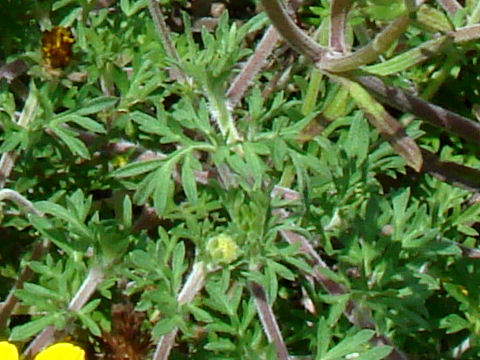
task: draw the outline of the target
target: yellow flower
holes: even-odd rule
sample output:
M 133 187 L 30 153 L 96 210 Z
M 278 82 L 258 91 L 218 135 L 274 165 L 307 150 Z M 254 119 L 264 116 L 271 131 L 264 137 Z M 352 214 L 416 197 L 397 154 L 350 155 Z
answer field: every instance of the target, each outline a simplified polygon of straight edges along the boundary
M 47 348 L 39 353 L 35 358 L 35 360 L 85 360 L 85 354 L 84 350 L 79 347 L 73 345 L 69 343 L 58 343 Z
M 9 343 L 5 341 L 1 341 L 3 342 L 0 342 L 0 359 L 5 360 L 18 360 L 19 356 L 17 349 L 14 345 Z
M 218 263 L 229 264 L 238 258 L 239 254 L 239 249 L 233 238 L 231 236 L 224 234 L 220 234 L 210 239 L 207 244 L 207 250 L 214 261 Z
M 72 344 L 68 343 L 58 343 L 47 348 L 37 354 L 34 360 L 85 360 L 85 353 L 83 349 Z M 18 352 L 15 346 L 5 341 L 0 342 L 0 360 L 18 360 L 19 358 Z

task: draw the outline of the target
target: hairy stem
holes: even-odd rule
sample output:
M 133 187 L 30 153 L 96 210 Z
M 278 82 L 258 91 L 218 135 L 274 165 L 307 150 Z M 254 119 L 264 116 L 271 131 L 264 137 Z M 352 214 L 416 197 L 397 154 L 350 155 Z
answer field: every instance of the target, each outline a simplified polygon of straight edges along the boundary
M 170 32 L 164 20 L 163 15 L 159 6 L 158 2 L 155 0 L 148 0 L 148 8 L 154 22 L 156 32 L 159 37 L 162 44 L 167 54 L 176 64 L 173 70 L 173 76 L 178 79 L 187 82 L 187 76 L 183 72 L 178 66 L 180 62 L 180 58 L 173 43 L 170 36 Z
M 269 26 L 267 30 L 256 48 L 253 54 L 242 69 L 242 71 L 237 75 L 227 92 L 227 97 L 229 100 L 229 107 L 233 109 L 244 95 L 246 91 L 251 85 L 253 79 L 264 66 L 268 57 L 272 52 L 276 45 L 280 37 L 277 31 L 273 26 Z
M 267 301 L 265 292 L 262 286 L 254 281 L 250 281 L 249 283 L 251 291 L 253 295 L 258 313 L 265 332 L 269 341 L 275 345 L 277 359 L 285 360 L 289 360 L 289 355 L 273 311 Z

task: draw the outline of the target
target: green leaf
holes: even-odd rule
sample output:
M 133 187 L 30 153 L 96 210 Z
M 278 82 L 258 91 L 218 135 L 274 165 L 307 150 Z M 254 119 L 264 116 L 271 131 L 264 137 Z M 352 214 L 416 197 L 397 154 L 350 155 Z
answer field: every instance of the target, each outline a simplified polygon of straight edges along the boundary
M 41 317 L 41 318 L 34 320 L 22 325 L 14 327 L 10 335 L 9 340 L 13 342 L 17 341 L 21 341 L 25 340 L 34 335 L 38 333 L 47 327 L 55 323 L 59 315 L 57 314 L 50 314 Z
M 214 321 L 214 319 L 210 313 L 198 307 L 191 304 L 186 304 L 187 308 L 194 317 L 196 321 L 201 322 L 210 323 Z
M 52 215 L 61 219 L 67 222 L 74 229 L 81 235 L 88 239 L 92 239 L 92 234 L 88 227 L 84 224 L 80 223 L 76 218 L 63 207 L 57 204 L 47 201 L 41 201 L 35 204 L 38 210 L 44 213 Z
M 74 114 L 71 114 L 61 118 L 66 122 L 73 122 L 87 130 L 96 133 L 106 134 L 106 131 L 103 125 L 95 121 L 88 117 L 78 115 Z
M 156 185 L 153 196 L 154 207 L 156 211 L 158 216 L 162 216 L 164 213 L 167 206 L 168 201 L 173 189 L 173 181 L 171 177 L 172 173 L 173 164 L 170 160 L 168 163 L 163 166 L 155 173 L 156 175 L 155 177 Z
M 447 33 L 451 31 L 455 30 L 450 21 L 444 12 L 426 4 L 422 4 L 416 11 L 416 20 L 422 25 L 426 27 L 429 31 Z
M 336 75 L 334 78 L 348 89 L 351 97 L 353 98 L 357 105 L 365 114 L 371 124 L 375 126 L 379 133 L 386 137 L 397 153 L 403 157 L 409 166 L 418 171 L 422 168 L 423 158 L 420 149 L 417 145 L 414 140 L 407 136 L 404 130 L 397 120 L 390 115 L 385 109 L 381 103 L 374 99 L 372 95 L 358 83 Z
M 151 160 L 141 161 L 137 161 L 126 165 L 112 172 L 110 175 L 112 177 L 122 178 L 136 176 L 156 169 L 162 165 L 166 161 L 162 159 L 153 159 Z
M 372 74 L 383 76 L 394 74 L 396 74 L 424 61 L 439 52 L 442 47 L 446 44 L 447 36 L 444 36 L 431 40 L 417 47 L 412 49 L 381 63 L 364 67 L 364 70 Z
M 374 336 L 375 332 L 372 330 L 361 330 L 353 336 L 349 336 L 344 339 L 338 344 L 327 352 L 325 356 L 320 359 L 323 360 L 334 360 L 339 359 L 346 355 L 356 352 L 360 349 L 362 345 L 366 343 Z
M 150 173 L 138 184 L 137 189 L 133 197 L 134 204 L 142 205 L 146 202 L 153 192 L 158 185 L 157 181 L 159 173 L 161 172 L 161 168 L 158 169 Z
M 173 278 L 172 285 L 175 290 L 180 286 L 184 268 L 185 252 L 185 245 L 183 241 L 180 241 L 176 246 L 173 253 L 172 264 L 172 270 Z
M 130 114 L 130 118 L 135 122 L 139 124 L 141 130 L 147 133 L 161 136 L 161 143 L 171 143 L 180 141 L 183 137 L 180 135 L 180 131 L 176 132 L 171 129 L 163 118 L 156 118 L 152 116 L 139 111 L 135 111 Z
M 120 7 L 127 17 L 133 16 L 136 13 L 147 6 L 148 4 L 147 0 L 120 0 Z M 132 5 L 131 1 L 134 3 Z
M 161 320 L 156 323 L 152 330 L 152 332 L 153 336 L 157 338 L 166 334 L 170 332 L 175 328 L 177 327 L 178 321 L 177 317 L 169 317 L 171 318 L 166 318 Z
M 64 298 L 65 294 L 59 294 L 58 292 L 54 291 L 33 283 L 25 283 L 23 289 L 24 291 L 30 293 L 28 294 L 34 295 L 38 297 L 43 298 L 54 300 L 65 300 Z
M 316 360 L 322 360 L 327 353 L 331 340 L 331 336 L 332 336 L 330 327 L 324 317 L 321 317 L 318 322 L 317 335 L 317 353 Z
M 47 219 L 34 215 L 29 215 L 29 219 L 32 225 L 45 237 L 51 241 L 57 246 L 64 251 L 70 256 L 74 256 L 74 252 L 81 249 L 77 249 L 69 243 L 65 236 L 64 232 L 58 229 L 53 229 L 51 224 Z M 74 244 L 77 245 L 77 243 Z
M 52 11 L 55 11 L 59 9 L 77 1 L 78 0 L 60 0 L 53 3 L 52 7 Z
M 132 225 L 132 204 L 129 196 L 127 194 L 124 198 L 122 208 L 122 221 L 123 225 L 127 228 L 130 228 Z
M 253 190 L 259 189 L 261 185 L 265 166 L 264 166 L 263 162 L 257 154 L 254 144 L 248 143 L 248 142 L 243 144 L 243 148 L 244 150 L 246 163 L 248 167 L 248 171 L 249 175 L 253 177 L 255 181 L 254 185 Z
M 86 314 L 91 312 L 97 308 L 101 301 L 101 299 L 94 299 L 81 308 L 80 313 Z
M 194 171 L 192 167 L 193 166 L 192 161 L 192 154 L 188 153 L 185 157 L 182 166 L 182 176 L 181 174 L 182 182 L 182 186 L 184 190 L 186 196 L 189 201 L 194 204 L 197 202 L 198 198 L 197 188 L 195 176 Z
M 364 352 L 358 357 L 355 358 L 355 360 L 379 360 L 384 359 L 392 352 L 393 348 L 394 347 L 388 346 L 378 346 L 380 347 L 375 347 Z
M 288 279 L 286 280 L 294 281 L 295 279 L 295 274 L 288 268 L 282 264 L 273 261 L 269 261 L 268 263 L 271 268 L 279 275 L 283 278 Z
M 221 352 L 230 351 L 234 351 L 236 347 L 235 346 L 230 339 L 226 338 L 219 338 L 218 340 L 210 342 L 203 347 L 207 350 L 216 351 L 223 351 Z
M 357 165 L 361 164 L 367 156 L 369 147 L 369 129 L 368 124 L 365 120 L 361 113 L 362 112 L 357 112 L 354 117 L 348 133 L 347 141 L 345 145 L 347 153 L 352 157 L 357 157 Z
M 80 312 L 76 314 L 83 324 L 90 332 L 92 334 L 95 336 L 99 337 L 101 336 L 102 332 L 100 328 L 95 321 L 91 318 L 90 314 L 87 314 L 83 312 Z
M 0 146 L 0 153 L 11 151 L 13 150 L 21 143 L 22 139 L 22 133 L 18 131 L 12 131 L 6 135 L 6 137 Z
M 440 328 L 447 329 L 446 333 L 449 334 L 457 332 L 470 327 L 470 326 L 469 322 L 465 319 L 456 314 L 450 314 L 440 320 Z
M 52 132 L 60 138 L 74 155 L 78 155 L 85 159 L 90 159 L 90 155 L 88 149 L 82 141 L 75 137 L 77 135 L 73 131 L 65 129 L 60 126 L 51 127 Z
M 278 290 L 278 280 L 275 272 L 271 265 L 272 261 L 271 260 L 267 260 L 267 265 L 265 268 L 266 287 L 266 291 L 267 297 L 269 304 L 273 304 L 274 303 L 277 296 Z
M 343 314 L 346 308 L 347 304 L 350 299 L 350 294 L 348 293 L 346 294 L 338 295 L 334 295 L 335 299 L 331 304 L 329 315 L 327 321 L 330 326 L 334 326 L 339 320 Z
M 111 97 L 99 97 L 91 100 L 85 103 L 82 107 L 78 109 L 73 111 L 74 114 L 82 116 L 88 115 L 95 114 L 107 109 L 107 108 L 111 107 L 115 104 L 117 100 Z

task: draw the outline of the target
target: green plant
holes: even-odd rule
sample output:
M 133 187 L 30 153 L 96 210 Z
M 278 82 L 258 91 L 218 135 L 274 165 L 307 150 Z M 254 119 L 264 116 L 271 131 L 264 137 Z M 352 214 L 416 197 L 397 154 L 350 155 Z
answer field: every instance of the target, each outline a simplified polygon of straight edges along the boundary
M 312 37 L 298 26 L 281 0 L 261 0 L 265 12 L 256 13 L 253 7 L 245 7 L 241 22 L 225 11 L 216 19 L 197 18 L 194 2 L 116 1 L 44 1 L 41 12 L 33 3 L 26 11 L 39 24 L 22 49 L 18 40 L 5 57 L 9 62 L 0 68 L 0 140 L 0 191 L 1 277 L 0 334 L 24 348 L 24 356 L 30 357 L 51 342 L 69 337 L 84 347 L 91 358 L 96 354 L 113 360 L 126 353 L 141 359 L 193 358 L 198 359 L 428 359 L 471 358 L 479 355 L 477 242 L 480 207 L 472 191 L 480 189 L 476 143 L 480 138 L 480 125 L 468 117 L 476 114 L 475 65 L 478 49 L 480 6 L 473 1 L 442 0 L 432 5 L 409 1 L 324 1 L 313 6 L 299 4 L 297 22 L 317 27 Z M 60 70 L 41 57 L 40 32 L 54 25 L 70 27 L 75 37 L 72 60 Z M 454 83 L 460 101 L 451 103 L 441 95 Z M 138 313 L 129 317 L 114 309 L 132 304 Z M 285 40 L 293 50 L 277 45 Z M 227 4 L 234 13 L 236 1 Z

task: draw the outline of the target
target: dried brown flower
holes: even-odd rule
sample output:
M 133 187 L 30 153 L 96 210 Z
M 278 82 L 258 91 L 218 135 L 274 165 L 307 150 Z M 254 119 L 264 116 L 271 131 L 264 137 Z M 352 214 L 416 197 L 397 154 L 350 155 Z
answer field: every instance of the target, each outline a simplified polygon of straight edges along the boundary
M 100 341 L 105 354 L 104 360 L 143 360 L 151 346 L 150 338 L 146 332 L 141 329 L 142 322 L 145 318 L 145 314 L 133 310 L 132 304 L 115 304 L 112 308 L 112 324 L 110 333 L 103 331 Z
M 70 61 L 72 57 L 72 46 L 75 41 L 72 32 L 68 28 L 56 26 L 49 31 L 45 31 L 42 36 L 42 55 L 48 65 L 52 67 L 65 67 Z

